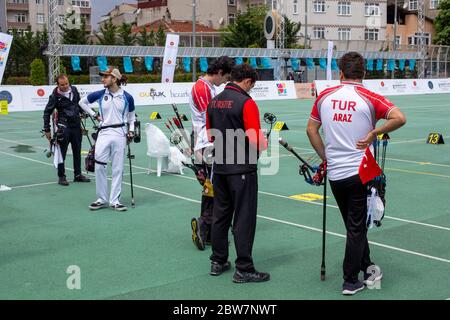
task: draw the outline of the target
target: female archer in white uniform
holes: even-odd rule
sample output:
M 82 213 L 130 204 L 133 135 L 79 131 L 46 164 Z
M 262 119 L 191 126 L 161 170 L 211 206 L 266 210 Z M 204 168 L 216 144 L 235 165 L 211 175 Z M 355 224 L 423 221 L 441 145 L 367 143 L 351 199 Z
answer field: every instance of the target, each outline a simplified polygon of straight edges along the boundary
M 110 69 L 107 72 L 100 73 L 105 89 L 90 94 L 79 102 L 80 107 L 91 116 L 96 118 L 100 123 L 95 149 L 95 162 L 96 188 L 97 200 L 88 207 L 92 210 L 96 210 L 110 206 L 113 209 L 119 211 L 126 211 L 127 207 L 120 203 L 120 198 L 125 156 L 127 141 L 131 141 L 134 136 L 135 110 L 134 100 L 132 96 L 121 88 L 122 84 L 126 83 L 126 78 L 122 76 L 118 69 Z M 108 189 L 107 178 L 107 162 L 111 159 L 112 171 L 112 180 L 110 196 L 108 201 L 107 193 Z M 99 112 L 97 115 L 88 105 L 96 102 L 99 104 Z M 129 125 L 127 129 L 127 122 Z

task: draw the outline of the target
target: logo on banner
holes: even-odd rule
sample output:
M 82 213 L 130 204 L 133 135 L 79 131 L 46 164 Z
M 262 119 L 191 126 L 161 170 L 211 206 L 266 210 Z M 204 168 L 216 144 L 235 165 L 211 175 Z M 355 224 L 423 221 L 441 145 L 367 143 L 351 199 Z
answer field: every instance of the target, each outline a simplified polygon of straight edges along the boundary
M 43 89 L 39 89 L 37 90 L 37 94 L 40 98 L 41 97 L 45 96 L 45 91 Z
M 414 79 L 413 84 L 413 86 L 416 87 L 417 85 L 417 83 Z
M 173 98 L 189 98 L 189 91 L 187 90 L 182 91 L 184 92 L 178 92 L 170 90 L 170 96 Z
M 7 104 L 11 104 L 13 100 L 13 98 L 12 94 L 8 91 L 0 91 L 0 101 L 5 100 L 9 103 Z
M 172 40 L 170 43 L 170 46 L 174 46 L 175 44 Z
M 10 44 L 0 41 L 0 52 L 6 52 L 8 49 L 8 45 Z
M 152 88 L 151 87 L 149 92 L 142 92 L 139 94 L 141 98 L 142 97 L 151 97 L 154 101 L 157 98 L 163 97 L 166 98 L 166 97 L 163 91 L 157 91 L 156 89 Z
M 279 83 L 275 84 L 277 85 L 278 96 L 287 96 L 287 88 L 285 83 Z
M 381 87 L 384 87 L 385 85 L 386 84 L 382 81 L 380 84 Z
M 1 68 L 4 64 L 4 60 L 5 61 L 4 57 L 1 57 L 0 55 L 0 66 Z
M 431 88 L 431 91 L 434 87 L 433 82 L 432 81 L 428 81 L 428 86 L 430 90 Z

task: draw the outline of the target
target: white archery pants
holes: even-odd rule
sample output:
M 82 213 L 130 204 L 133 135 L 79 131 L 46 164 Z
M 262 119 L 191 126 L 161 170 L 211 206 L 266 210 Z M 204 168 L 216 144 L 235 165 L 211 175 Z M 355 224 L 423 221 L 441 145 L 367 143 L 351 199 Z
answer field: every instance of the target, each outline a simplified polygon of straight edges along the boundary
M 112 134 L 104 135 L 99 134 L 95 147 L 95 158 L 96 162 L 95 166 L 96 186 L 97 199 L 103 203 L 108 203 L 107 198 L 108 185 L 107 178 L 107 164 L 111 159 L 112 173 L 112 178 L 111 189 L 109 199 L 109 205 L 113 206 L 119 203 L 121 191 L 124 166 L 126 143 L 126 137 Z M 98 162 L 105 163 L 100 165 Z

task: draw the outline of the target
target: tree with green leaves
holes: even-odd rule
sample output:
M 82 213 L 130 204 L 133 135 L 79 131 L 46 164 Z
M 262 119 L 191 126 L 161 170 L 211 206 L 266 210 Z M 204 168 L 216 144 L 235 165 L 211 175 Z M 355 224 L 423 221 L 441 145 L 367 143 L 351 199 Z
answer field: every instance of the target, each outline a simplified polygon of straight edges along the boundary
M 149 33 L 146 28 L 145 26 L 141 32 L 140 32 L 138 37 L 137 38 L 137 43 L 141 46 L 154 46 L 155 44 L 155 35 L 153 30 Z
M 70 19 L 70 15 L 68 13 L 63 24 L 59 25 L 62 32 L 62 44 L 73 44 L 88 45 L 88 38 L 89 32 L 87 31 L 87 27 L 85 18 L 81 18 L 81 23 L 80 28 L 75 28 L 71 25 L 68 24 L 68 19 Z
M 250 7 L 248 4 L 246 11 L 237 13 L 234 23 L 229 25 L 227 28 L 223 29 L 224 33 L 222 35 L 222 44 L 226 47 L 239 47 L 243 48 L 254 47 L 258 47 L 262 48 L 266 46 L 266 41 L 264 35 L 264 18 L 267 12 L 266 6 L 260 6 Z
M 434 21 L 435 31 L 436 29 L 436 35 L 434 39 L 434 43 L 440 45 L 450 45 L 450 0 L 442 0 L 439 5 L 438 9 L 440 10 L 439 14 L 436 17 Z
M 300 37 L 298 35 L 299 32 L 301 27 L 301 23 L 299 21 L 298 23 L 290 20 L 287 16 L 284 16 L 285 28 L 285 42 L 284 44 L 285 48 L 295 48 L 297 45 L 298 41 Z
M 30 83 L 35 86 L 40 85 L 45 85 L 46 83 L 46 78 L 45 67 L 44 62 L 40 59 L 34 59 L 30 66 Z
M 120 40 L 120 44 L 126 46 L 130 46 L 134 45 L 136 40 L 136 36 L 132 31 L 132 24 L 129 24 L 125 22 L 123 22 L 123 23 L 118 29 L 118 35 Z
M 166 39 L 166 35 L 164 30 L 162 24 L 160 24 L 156 33 L 155 37 L 157 46 L 164 46 L 165 44 Z
M 101 45 L 114 45 L 118 44 L 117 37 L 117 26 L 114 25 L 111 18 L 103 24 L 100 28 L 100 31 L 96 35 Z

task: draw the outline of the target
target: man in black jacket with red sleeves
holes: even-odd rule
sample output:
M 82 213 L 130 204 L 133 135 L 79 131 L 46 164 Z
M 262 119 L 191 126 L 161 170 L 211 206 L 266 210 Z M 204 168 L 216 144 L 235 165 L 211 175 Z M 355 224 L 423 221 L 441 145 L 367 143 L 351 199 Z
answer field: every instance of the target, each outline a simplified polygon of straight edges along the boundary
M 267 140 L 260 127 L 259 111 L 257 105 L 248 93 L 254 87 L 257 77 L 256 71 L 247 64 L 234 66 L 231 73 L 231 82 L 227 85 L 222 93 L 212 99 L 207 108 L 206 124 L 210 141 L 214 142 L 215 153 L 212 171 L 212 181 L 214 188 L 214 200 L 213 219 L 211 233 L 212 246 L 211 265 L 211 275 L 217 276 L 230 269 L 231 265 L 228 259 L 228 232 L 233 220 L 233 235 L 237 254 L 236 269 L 233 279 L 234 283 L 257 282 L 269 281 L 270 277 L 268 273 L 259 272 L 255 270 L 252 257 L 252 251 L 257 219 L 257 200 L 258 190 L 257 163 L 260 153 L 267 148 Z
M 66 75 L 60 75 L 57 79 L 57 85 L 50 97 L 47 105 L 44 111 L 44 131 L 49 142 L 52 138 L 51 133 L 50 118 L 56 108 L 57 112 L 56 121 L 57 127 L 56 134 L 56 138 L 61 150 L 62 156 L 65 162 L 65 160 L 69 142 L 72 148 L 74 171 L 74 182 L 89 182 L 90 179 L 81 174 L 81 146 L 82 142 L 81 123 L 79 102 L 80 98 L 79 92 L 75 86 L 71 86 Z M 58 165 L 58 184 L 65 186 L 69 186 L 65 173 L 64 161 Z

